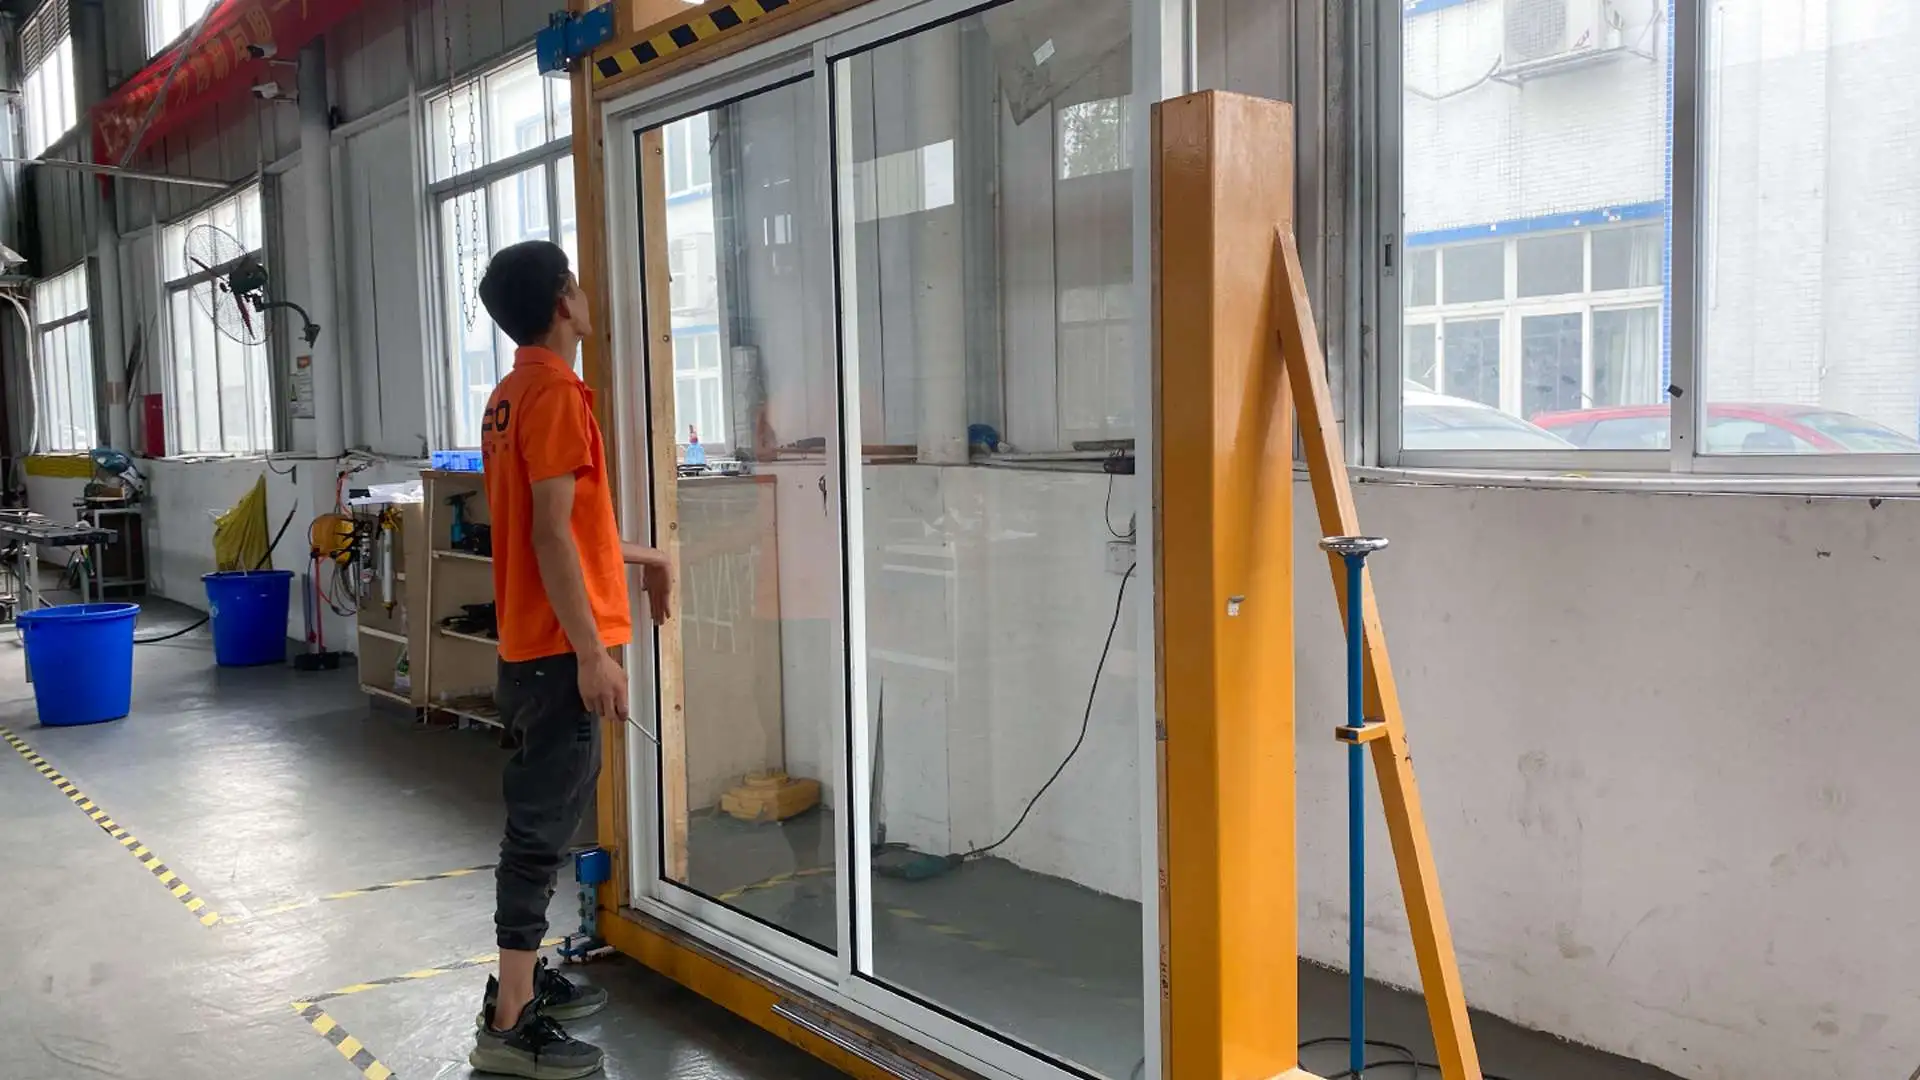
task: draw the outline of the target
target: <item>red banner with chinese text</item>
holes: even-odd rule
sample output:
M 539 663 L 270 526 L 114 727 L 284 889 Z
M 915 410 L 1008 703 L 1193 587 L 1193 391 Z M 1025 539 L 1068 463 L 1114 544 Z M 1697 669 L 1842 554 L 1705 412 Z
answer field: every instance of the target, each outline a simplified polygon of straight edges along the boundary
M 143 147 L 234 90 L 270 79 L 267 61 L 251 57 L 248 46 L 272 44 L 278 59 L 293 60 L 299 48 L 360 6 L 360 0 L 220 0 L 190 47 L 182 43 L 164 51 L 92 110 L 95 162 L 119 166 L 137 135 Z M 143 133 L 142 128 L 164 84 L 167 95 Z M 183 48 L 188 52 L 169 86 L 166 81 Z

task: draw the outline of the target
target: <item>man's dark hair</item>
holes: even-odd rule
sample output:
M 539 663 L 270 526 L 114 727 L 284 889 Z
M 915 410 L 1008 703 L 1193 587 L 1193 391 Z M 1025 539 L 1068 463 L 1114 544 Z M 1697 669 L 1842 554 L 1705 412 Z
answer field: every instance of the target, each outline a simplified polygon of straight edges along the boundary
M 477 290 L 490 318 L 518 345 L 527 346 L 543 340 L 553 324 L 556 305 L 570 284 L 569 258 L 560 246 L 541 239 L 512 244 L 493 255 Z

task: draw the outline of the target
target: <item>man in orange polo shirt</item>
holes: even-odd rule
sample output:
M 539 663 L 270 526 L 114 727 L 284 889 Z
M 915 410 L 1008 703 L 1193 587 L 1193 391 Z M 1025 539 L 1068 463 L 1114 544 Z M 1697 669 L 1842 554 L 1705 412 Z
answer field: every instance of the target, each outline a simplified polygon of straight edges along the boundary
M 593 411 L 594 394 L 572 369 L 578 343 L 592 329 L 587 303 L 561 247 L 542 240 L 510 245 L 494 256 L 478 288 L 493 321 L 518 345 L 513 371 L 500 382 L 484 410 L 481 439 L 493 542 L 493 572 L 500 642 L 496 704 L 514 750 L 502 782 L 508 817 L 497 870 L 496 933 L 500 954 L 499 977 L 489 979 L 470 1064 L 478 1070 L 538 1080 L 568 1080 L 600 1069 L 602 1050 L 567 1035 L 557 1022 L 596 1013 L 608 1000 L 605 990 L 572 983 L 537 957 L 548 926 L 546 913 L 566 851 L 593 796 L 600 765 L 600 722 L 624 723 L 628 710 L 627 676 L 609 650 L 628 644 L 632 634 L 626 565 L 639 565 L 655 622 L 667 615 L 668 559 L 653 548 L 622 543 L 616 523 L 603 442 Z

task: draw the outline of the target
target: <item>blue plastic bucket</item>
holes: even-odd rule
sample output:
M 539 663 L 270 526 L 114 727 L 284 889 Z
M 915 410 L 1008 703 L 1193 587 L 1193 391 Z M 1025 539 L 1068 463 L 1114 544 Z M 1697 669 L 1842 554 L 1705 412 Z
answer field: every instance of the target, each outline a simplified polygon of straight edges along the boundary
M 46 726 L 71 726 L 97 723 L 124 717 L 130 712 L 133 666 L 134 630 L 139 608 L 130 602 L 58 606 L 19 614 L 18 624 L 25 646 L 39 720 Z
M 287 630 L 293 572 L 286 570 L 213 572 L 202 576 L 209 604 L 215 661 L 219 666 L 235 667 L 285 663 Z

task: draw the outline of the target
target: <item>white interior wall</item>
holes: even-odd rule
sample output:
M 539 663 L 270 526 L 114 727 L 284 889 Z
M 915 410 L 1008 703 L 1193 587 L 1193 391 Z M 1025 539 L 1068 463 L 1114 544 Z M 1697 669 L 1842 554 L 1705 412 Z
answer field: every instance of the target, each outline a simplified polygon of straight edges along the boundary
M 1394 544 L 1376 560 L 1378 588 L 1468 1000 L 1478 1008 L 1702 1080 L 1760 1077 L 1905 1077 L 1920 1043 L 1919 865 L 1903 855 L 1920 799 L 1908 769 L 1920 749 L 1903 672 L 1920 627 L 1912 567 L 1920 557 L 1920 501 L 1368 486 L 1357 492 L 1362 523 Z M 1344 708 L 1344 661 L 1336 613 L 1311 514 L 1296 522 L 1301 943 L 1308 958 L 1345 966 L 1344 755 L 1327 733 Z M 1368 890 L 1369 974 L 1408 986 L 1419 982 L 1376 799 Z
M 322 327 L 341 345 L 349 424 L 361 444 L 379 453 L 414 459 L 423 453 L 429 419 L 413 191 L 418 188 L 409 116 L 402 112 L 336 146 L 336 220 L 339 224 L 339 326 Z M 211 515 L 229 508 L 266 469 L 257 461 L 143 461 L 151 492 L 146 523 L 151 582 L 155 593 L 195 606 L 205 606 L 199 577 L 213 568 Z M 296 149 L 293 108 L 245 99 L 215 106 L 144 153 L 137 167 L 242 182 Z M 146 365 L 132 393 L 161 392 L 168 328 L 160 305 L 153 222 L 165 223 L 220 193 L 209 189 L 121 183 L 121 302 L 129 332 L 139 326 L 146 337 Z M 410 83 L 406 5 L 368 5 L 330 31 L 329 64 L 343 119 L 364 115 L 405 97 Z M 270 527 L 277 528 L 290 505 L 299 507 L 275 564 L 299 570 L 304 562 L 307 524 L 333 503 L 333 462 L 300 461 L 299 482 L 268 472 Z M 499 36 L 511 22 L 515 41 L 530 38 L 545 9 L 519 0 L 472 0 L 481 12 L 469 37 L 458 4 L 454 5 L 457 64 L 463 68 L 502 51 L 509 42 Z M 282 256 L 274 265 L 280 293 L 299 302 L 312 292 L 303 257 L 300 174 L 295 170 L 279 174 L 280 220 L 266 223 Z M 70 191 L 58 186 L 44 193 L 43 216 L 56 227 L 54 246 L 62 250 L 83 243 Z M 58 516 L 71 516 L 69 484 L 36 481 L 28 486 L 30 506 Z M 123 53 L 143 40 L 136 4 L 110 13 L 109 41 Z M 350 621 L 328 615 L 327 634 L 334 647 L 352 648 Z M 287 363 L 305 350 L 294 338 L 298 319 L 289 313 L 278 320 L 289 341 Z M 291 451 L 312 449 L 311 423 L 293 421 Z M 398 478 L 409 469 L 396 465 L 361 474 L 353 482 Z M 298 594 L 290 609 L 289 636 L 303 632 Z M 120 56 L 121 78 L 139 64 Z
M 1071 749 L 1081 725 L 1122 577 L 1106 570 L 1108 479 L 1104 474 L 977 467 L 879 465 L 864 469 L 866 598 L 869 645 L 868 712 L 879 754 L 879 817 L 889 840 L 937 854 L 965 851 L 1000 840 Z M 994 854 L 1026 868 L 1129 899 L 1138 899 L 1140 875 L 1136 721 L 1139 660 L 1132 629 L 1146 591 L 1137 571 L 1093 703 L 1085 744 L 1014 837 Z M 836 658 L 840 596 L 820 566 L 839 557 L 816 483 L 822 466 L 778 465 L 783 675 L 788 770 L 797 776 L 833 776 L 831 721 L 843 712 L 844 667 Z M 1132 477 L 1113 478 L 1112 519 L 1123 529 L 1134 509 Z
M 272 567 L 295 572 L 295 585 L 290 595 L 287 637 L 298 641 L 305 637 L 299 586 L 300 576 L 308 570 L 308 526 L 318 514 L 330 511 L 334 503 L 335 465 L 332 461 L 308 460 L 281 463 L 271 472 L 260 459 L 213 461 L 151 460 L 142 463 L 149 480 L 150 493 L 145 526 L 150 588 L 156 594 L 197 609 L 207 608 L 201 576 L 216 570 L 213 542 L 214 516 L 231 508 L 264 474 L 268 485 L 268 526 L 270 539 L 292 509 L 293 519 L 274 554 Z M 354 620 L 324 611 L 324 632 L 329 649 L 353 651 L 355 642 Z M 370 481 L 366 472 L 350 481 L 358 487 Z M 373 482 L 384 482 L 391 474 L 386 470 L 373 475 Z

